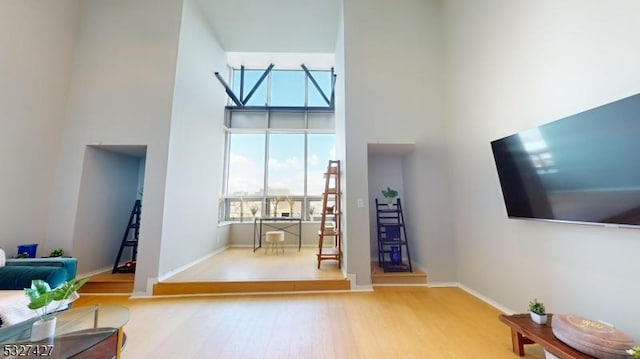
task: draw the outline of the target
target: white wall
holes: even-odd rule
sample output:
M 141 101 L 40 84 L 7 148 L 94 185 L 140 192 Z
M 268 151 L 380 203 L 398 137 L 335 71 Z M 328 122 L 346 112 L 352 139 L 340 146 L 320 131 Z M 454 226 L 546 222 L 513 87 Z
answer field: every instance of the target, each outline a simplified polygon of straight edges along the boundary
M 341 7 L 336 40 L 335 59 L 335 74 L 334 99 L 335 111 L 336 159 L 341 161 L 341 186 L 342 194 L 341 201 L 347 197 L 348 191 L 345 178 L 348 174 L 348 168 L 346 158 L 345 138 L 346 124 L 345 83 L 346 74 L 345 69 L 344 29 L 344 0 L 343 0 Z M 343 258 L 341 268 L 344 274 L 347 273 L 349 264 L 346 259 L 349 255 L 348 247 L 346 245 L 346 231 L 348 220 L 348 214 L 343 210 L 341 226 L 343 234 L 341 248 L 343 252 Z
M 87 146 L 84 155 L 78 205 L 73 236 L 74 240 L 72 248 L 73 255 L 81 259 L 78 263 L 78 273 L 88 272 L 97 268 L 112 267 L 116 258 L 136 199 L 140 158 L 108 151 L 92 146 Z M 121 260 L 126 261 L 131 259 L 131 247 L 127 247 Z
M 221 236 L 217 228 L 218 200 L 220 193 L 224 136 L 223 130 L 224 110 L 226 96 L 223 89 L 214 77 L 214 72 L 226 70 L 225 55 L 195 0 L 185 0 L 183 7 L 179 44 L 170 138 L 160 266 L 160 274 L 174 270 L 198 259 L 226 245 L 226 239 Z
M 444 2 L 444 11 L 449 117 L 451 124 L 451 156 L 456 249 L 459 282 L 515 311 L 525 311 L 529 300 L 535 297 L 544 301 L 549 311 L 556 313 L 574 313 L 611 323 L 640 341 L 640 324 L 637 319 L 640 290 L 638 286 L 640 234 L 637 230 L 507 219 L 489 143 L 494 139 L 561 118 L 640 92 L 640 49 L 635 44 L 640 34 L 640 24 L 637 20 L 640 4 L 632 0 L 618 0 L 610 2 L 575 0 L 556 2 L 491 0 L 483 1 L 452 0 Z
M 147 278 L 158 275 L 170 122 L 182 1 L 176 0 L 84 0 L 81 4 L 80 24 L 70 88 L 61 153 L 59 157 L 49 229 L 50 245 L 57 247 L 68 247 L 73 240 L 75 246 L 80 245 L 82 238 L 73 238 L 79 196 L 80 180 L 85 146 L 89 144 L 120 145 L 147 145 L 144 190 L 144 199 L 135 287 L 137 291 L 146 290 Z
M 346 161 L 346 199 L 344 207 L 348 213 L 346 224 L 347 268 L 348 272 L 357 274 L 357 285 L 371 284 L 370 271 L 369 203 L 363 208 L 357 208 L 357 199 L 367 200 L 370 192 L 367 183 L 367 143 L 416 143 L 416 148 L 406 166 L 407 174 L 412 178 L 405 178 L 405 191 L 412 194 L 405 202 L 405 208 L 413 213 L 406 221 L 421 224 L 415 237 L 425 242 L 415 244 L 424 257 L 433 258 L 434 262 L 427 263 L 430 281 L 452 281 L 455 277 L 455 262 L 453 256 L 453 244 L 448 233 L 451 221 L 449 214 L 447 170 L 445 159 L 446 142 L 444 121 L 442 115 L 442 58 L 439 1 L 419 1 L 349 0 L 344 2 L 344 30 Z M 433 248 L 426 252 L 431 243 Z
M 47 255 L 53 247 L 45 242 L 56 160 L 61 136 L 70 76 L 78 22 L 79 4 L 78 0 L 63 0 L 54 2 L 33 0 L 3 0 L 0 4 L 0 48 L 2 52 L 0 63 L 0 107 L 2 111 L 0 118 L 0 184 L 0 246 L 6 250 L 8 256 L 15 255 L 17 244 L 39 243 L 37 255 Z M 69 243 L 64 249 L 68 251 L 72 248 Z

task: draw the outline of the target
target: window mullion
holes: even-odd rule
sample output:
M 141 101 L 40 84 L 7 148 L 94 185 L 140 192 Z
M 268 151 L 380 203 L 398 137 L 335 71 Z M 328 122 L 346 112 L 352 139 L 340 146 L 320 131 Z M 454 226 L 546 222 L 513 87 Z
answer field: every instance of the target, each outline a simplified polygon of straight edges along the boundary
M 301 217 L 305 220 L 307 211 L 308 183 L 308 134 L 305 130 L 304 137 L 304 170 L 303 179 L 304 183 L 303 192 L 303 199 L 301 205 Z
M 269 209 L 269 205 L 267 204 L 268 188 L 268 180 L 269 174 L 268 170 L 269 148 L 269 138 L 268 131 L 265 131 L 265 149 L 264 154 L 265 152 L 264 161 L 264 179 L 263 192 L 264 202 L 263 200 L 264 213 L 266 214 Z

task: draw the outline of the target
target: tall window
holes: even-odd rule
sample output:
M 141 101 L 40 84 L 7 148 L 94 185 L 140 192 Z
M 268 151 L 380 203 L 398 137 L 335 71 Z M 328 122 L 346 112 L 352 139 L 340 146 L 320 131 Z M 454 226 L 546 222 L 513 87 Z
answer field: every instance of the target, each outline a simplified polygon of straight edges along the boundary
M 265 130 L 262 134 L 229 132 L 227 136 L 229 144 L 227 174 L 227 189 L 225 198 L 226 220 L 237 221 L 249 220 L 256 216 L 285 216 L 300 217 L 306 220 L 314 220 L 320 210 L 322 193 L 324 189 L 324 174 L 329 160 L 335 158 L 335 135 L 331 133 L 309 133 L 305 131 L 295 133 L 271 133 Z
M 323 93 L 322 94 L 304 70 L 272 70 L 244 105 L 249 106 L 264 106 L 264 109 L 245 109 L 239 108 L 227 109 L 226 131 L 227 135 L 224 205 L 224 219 L 231 221 L 251 220 L 255 216 L 283 216 L 300 217 L 304 220 L 313 220 L 319 218 L 324 181 L 323 176 L 329 160 L 335 159 L 334 109 L 324 100 L 331 95 L 331 71 L 315 70 L 310 72 Z M 240 70 L 233 70 L 233 92 L 244 99 L 264 72 L 264 70 L 244 70 L 244 90 L 240 85 Z
M 265 138 L 264 134 L 246 134 L 240 133 L 229 136 L 228 177 L 228 183 L 227 194 L 237 196 L 251 196 L 262 195 L 264 191 L 264 154 Z
M 324 190 L 325 181 L 324 180 L 323 175 L 326 171 L 329 160 L 335 159 L 335 134 L 308 134 L 307 139 L 307 194 L 315 196 L 320 196 Z
M 268 195 L 304 195 L 304 182 L 305 178 L 304 159 L 304 134 L 269 134 L 268 183 Z

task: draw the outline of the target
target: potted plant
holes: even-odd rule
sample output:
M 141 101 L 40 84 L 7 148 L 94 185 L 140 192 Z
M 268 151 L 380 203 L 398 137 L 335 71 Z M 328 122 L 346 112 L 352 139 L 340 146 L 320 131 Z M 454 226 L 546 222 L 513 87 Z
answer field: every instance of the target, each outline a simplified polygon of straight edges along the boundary
M 224 197 L 219 197 L 218 200 L 218 223 L 220 223 L 223 221 L 225 200 Z
M 640 346 L 636 346 L 626 351 L 633 359 L 640 359 Z
M 529 302 L 529 309 L 530 315 L 533 321 L 539 324 L 545 324 L 547 320 L 547 317 L 545 308 L 544 303 L 540 302 L 536 299 Z
M 77 282 L 75 278 L 64 283 L 55 289 L 51 289 L 48 283 L 42 280 L 33 280 L 30 288 L 25 288 L 25 294 L 29 299 L 28 308 L 37 312 L 40 318 L 39 320 L 33 323 L 31 334 L 31 341 L 38 341 L 44 339 L 53 335 L 55 331 L 56 319 L 54 313 L 59 310 L 67 307 L 70 301 L 74 300 L 78 297 L 77 290 L 87 282 L 88 278 L 85 278 Z M 52 304 L 56 305 L 53 307 L 49 306 Z
M 293 215 L 295 200 L 293 198 L 289 197 L 287 197 L 286 200 L 288 202 L 289 208 L 289 213 L 292 217 Z
M 60 257 L 64 256 L 64 250 L 61 248 L 56 248 L 58 249 L 54 249 L 50 254 L 50 257 Z
M 387 189 L 381 191 L 383 195 L 387 200 L 387 205 L 388 203 L 389 208 L 392 208 L 395 201 L 395 199 L 398 195 L 397 191 L 389 187 L 387 187 Z
M 243 222 L 244 216 L 244 210 L 245 202 L 243 197 L 240 197 L 240 222 Z
M 278 208 L 279 204 L 282 200 L 283 199 L 277 196 L 273 198 L 273 212 L 272 217 L 277 217 L 278 215 Z
M 258 212 L 258 206 L 254 205 L 253 204 L 250 208 L 251 213 L 253 217 L 256 217 L 256 213 Z

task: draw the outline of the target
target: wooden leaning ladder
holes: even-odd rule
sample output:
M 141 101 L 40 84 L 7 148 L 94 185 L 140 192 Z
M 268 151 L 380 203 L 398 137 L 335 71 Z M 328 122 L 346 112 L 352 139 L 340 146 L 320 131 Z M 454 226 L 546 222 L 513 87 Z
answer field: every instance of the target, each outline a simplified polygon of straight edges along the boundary
M 321 221 L 320 225 L 317 257 L 317 266 L 319 270 L 322 260 L 334 260 L 338 261 L 338 267 L 341 267 L 342 252 L 341 247 L 342 238 L 341 227 L 341 201 L 340 160 L 330 160 L 328 165 L 327 170 L 324 174 L 325 180 L 325 186 L 323 194 L 322 205 Z M 326 237 L 334 237 L 333 247 L 324 247 L 324 241 Z

